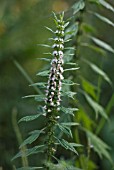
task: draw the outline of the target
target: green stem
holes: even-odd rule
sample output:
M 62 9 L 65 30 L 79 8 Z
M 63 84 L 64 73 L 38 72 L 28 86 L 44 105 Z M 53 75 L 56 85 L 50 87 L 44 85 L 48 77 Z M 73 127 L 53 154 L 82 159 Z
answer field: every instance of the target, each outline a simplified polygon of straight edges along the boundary
M 22 136 L 17 123 L 17 109 L 15 108 L 13 108 L 12 113 L 12 122 L 13 126 L 17 139 L 19 146 L 20 146 L 23 141 Z M 28 160 L 26 156 L 22 156 L 24 157 L 21 157 L 22 162 L 22 166 L 24 167 L 28 167 Z M 24 147 L 21 147 L 21 150 L 24 154 L 26 149 L 27 149 L 26 146 L 22 146 Z

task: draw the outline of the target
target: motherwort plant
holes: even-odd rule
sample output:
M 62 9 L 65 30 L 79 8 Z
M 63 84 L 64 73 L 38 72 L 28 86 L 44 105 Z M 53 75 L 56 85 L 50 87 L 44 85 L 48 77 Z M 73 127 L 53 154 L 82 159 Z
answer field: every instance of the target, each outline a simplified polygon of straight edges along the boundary
M 66 100 L 66 97 L 74 99 L 75 92 L 70 91 L 70 86 L 76 84 L 70 79 L 65 79 L 64 77 L 68 75 L 69 77 L 69 71 L 75 70 L 79 69 L 76 67 L 71 69 L 71 65 L 76 66 L 76 64 L 71 62 L 71 58 L 67 56 L 72 56 L 74 51 L 75 50 L 71 47 L 67 47 L 65 43 L 65 42 L 69 42 L 69 35 L 72 33 L 68 31 L 66 27 L 68 26 L 69 22 L 64 22 L 63 17 L 64 17 L 64 13 L 60 14 L 58 19 L 54 13 L 54 19 L 56 26 L 56 31 L 51 30 L 50 28 L 46 27 L 49 30 L 54 33 L 54 38 L 51 38 L 53 44 L 50 49 L 52 49 L 50 54 L 52 58 L 51 59 L 47 58 L 41 58 L 44 60 L 51 62 L 51 66 L 50 71 L 43 71 L 39 73 L 38 74 L 38 75 L 43 76 L 48 76 L 48 83 L 46 82 L 42 82 L 33 84 L 33 86 L 37 86 L 39 89 L 39 85 L 40 86 L 45 88 L 45 95 L 43 95 L 43 91 L 41 95 L 33 95 L 31 96 L 36 98 L 34 99 L 40 102 L 43 101 L 44 105 L 43 106 L 39 106 L 38 110 L 38 114 L 30 116 L 27 116 L 21 119 L 19 122 L 26 121 L 32 121 L 36 119 L 40 116 L 42 116 L 45 121 L 45 126 L 43 129 L 39 130 L 35 130 L 31 132 L 29 137 L 21 144 L 20 148 L 26 145 L 33 143 L 40 135 L 42 140 L 41 145 L 37 145 L 31 148 L 25 150 L 24 152 L 20 151 L 14 158 L 14 159 L 18 157 L 29 156 L 29 155 L 39 153 L 45 155 L 42 163 L 42 167 L 39 168 L 47 169 L 51 169 L 48 165 L 48 164 L 44 162 L 53 162 L 54 159 L 59 160 L 56 157 L 57 150 L 59 145 L 77 154 L 77 152 L 75 148 L 76 147 L 80 146 L 81 145 L 75 143 L 71 143 L 64 139 L 63 138 L 66 134 L 66 138 L 68 137 L 72 137 L 71 126 L 77 126 L 78 124 L 79 123 L 71 122 L 72 118 L 70 118 L 70 114 L 72 117 L 74 114 L 73 112 L 77 111 L 77 108 L 74 108 L 66 107 L 66 102 L 68 106 L 69 104 L 69 100 Z M 27 167 L 32 169 L 36 169 L 39 167 Z M 63 64 L 64 66 L 65 69 L 63 69 Z M 48 45 L 43 45 L 46 46 Z

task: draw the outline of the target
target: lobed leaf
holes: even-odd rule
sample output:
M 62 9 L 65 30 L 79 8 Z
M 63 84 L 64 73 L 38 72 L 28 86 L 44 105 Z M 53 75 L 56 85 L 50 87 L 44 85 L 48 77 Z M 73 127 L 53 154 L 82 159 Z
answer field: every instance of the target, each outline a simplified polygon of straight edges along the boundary
M 63 124 L 58 124 L 60 123 L 57 124 L 60 130 L 65 134 L 71 137 L 72 139 L 72 134 L 71 129 Z
M 28 122 L 36 119 L 40 116 L 44 114 L 41 113 L 39 114 L 38 114 L 27 116 L 24 117 L 19 120 L 19 124 L 21 122 Z
M 110 156 L 109 152 L 106 150 L 109 150 L 111 148 L 98 137 L 91 132 L 85 129 L 87 135 L 91 142 L 91 143 L 93 146 L 94 151 L 98 153 L 98 154 L 102 159 L 102 156 L 105 156 L 112 164 L 112 158 Z
M 72 81 L 68 79 L 65 79 L 61 82 L 65 85 L 80 85 L 76 83 L 75 83 Z
M 76 95 L 76 92 L 66 91 L 68 92 L 65 91 L 61 94 L 63 94 L 64 97 L 64 95 L 69 97 L 70 98 L 74 99 L 74 95 Z
M 21 151 L 16 154 L 12 159 L 12 161 L 17 158 L 19 157 L 23 157 L 27 156 L 41 152 L 43 152 L 43 150 L 42 150 L 44 146 L 45 145 L 38 145 L 40 146 L 36 146 L 32 148 L 28 149 L 27 149 L 23 152 Z
M 66 114 L 70 114 L 74 116 L 74 112 L 73 114 L 74 111 L 78 111 L 78 108 L 67 108 L 62 106 L 61 108 L 61 112 L 62 111 Z
M 29 133 L 32 135 L 27 138 L 27 140 L 26 138 L 20 146 L 20 148 L 28 144 L 30 144 L 34 142 L 40 135 L 41 133 L 45 133 L 44 132 L 43 130 L 35 130 Z

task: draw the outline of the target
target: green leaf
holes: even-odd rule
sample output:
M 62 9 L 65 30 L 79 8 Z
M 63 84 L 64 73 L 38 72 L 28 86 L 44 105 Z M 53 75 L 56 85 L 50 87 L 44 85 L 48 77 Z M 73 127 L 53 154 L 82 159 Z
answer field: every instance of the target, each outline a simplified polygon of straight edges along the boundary
M 44 152 L 42 150 L 44 146 L 45 145 L 41 145 L 37 146 L 33 147 L 34 148 L 27 149 L 23 152 L 21 151 L 16 154 L 12 159 L 12 161 L 17 158 L 19 157 L 23 157 L 27 156 L 41 152 Z
M 109 3 L 104 0 L 98 0 L 101 5 L 110 10 L 113 12 L 114 12 L 114 7 L 109 4 Z
M 64 28 L 66 28 L 69 24 L 71 22 L 67 22 L 66 24 L 65 22 Z
M 72 122 L 66 122 L 62 123 L 59 123 L 66 126 L 78 126 L 79 124 L 80 123 Z
M 46 61 L 50 62 L 51 60 L 52 59 L 44 58 L 38 58 L 36 59 Z M 44 54 L 45 54 L 45 53 L 44 52 Z
M 65 40 L 69 39 L 70 38 L 75 36 L 78 31 L 78 25 L 79 24 L 75 23 L 71 25 L 66 29 L 65 34 Z
M 77 154 L 78 156 L 78 153 L 74 147 L 78 147 L 82 146 L 82 145 L 74 143 L 70 143 L 63 139 L 59 140 L 61 139 L 56 138 L 61 146 L 65 148 L 67 150 L 69 150 Z
M 105 81 L 107 81 L 112 87 L 112 83 L 110 79 L 107 74 L 96 65 L 84 59 L 83 61 L 87 63 L 91 68 L 91 69 L 101 76 Z
M 95 112 L 96 113 L 96 117 L 98 117 L 98 113 L 102 115 L 101 116 L 108 120 L 108 117 L 106 113 L 104 108 L 95 101 L 85 92 L 83 92 L 84 95 L 86 99 Z
M 114 53 L 114 49 L 108 44 L 94 37 L 90 37 L 94 42 L 94 43 L 108 51 Z
M 76 83 L 75 83 L 72 81 L 68 79 L 65 79 L 61 82 L 65 85 L 80 85 Z
M 46 26 L 45 27 L 46 29 L 53 33 L 55 32 L 50 28 Z
M 62 111 L 66 114 L 70 114 L 74 116 L 73 112 L 76 111 L 78 111 L 78 108 L 67 108 L 62 106 L 61 108 L 61 112 Z
M 51 46 L 46 44 L 38 44 L 36 45 L 41 46 L 51 48 Z
M 17 170 L 32 170 L 43 169 L 45 167 L 24 167 L 20 168 L 15 169 Z
M 78 67 L 76 68 L 74 68 L 64 69 L 64 72 L 68 71 L 72 71 L 77 70 L 80 68 Z
M 75 14 L 81 10 L 84 9 L 85 5 L 85 4 L 84 0 L 80 0 L 77 2 L 72 6 L 73 10 L 73 14 Z
M 93 50 L 98 53 L 99 53 L 104 56 L 106 56 L 106 51 L 103 49 L 94 45 L 93 45 L 86 43 L 81 43 L 81 46 L 87 47 Z
M 38 114 L 27 116 L 24 117 L 19 120 L 19 124 L 21 122 L 28 122 L 36 119 L 40 116 L 44 114 L 41 113 L 39 114 Z
M 32 135 L 27 138 L 27 140 L 26 138 L 20 146 L 20 148 L 28 144 L 30 144 L 34 142 L 40 135 L 41 133 L 45 133 L 44 132 L 43 130 L 35 130 L 30 133 Z
M 94 27 L 86 23 L 82 23 L 82 28 L 85 32 L 86 33 L 96 33 L 96 31 Z
M 94 151 L 98 153 L 98 154 L 102 159 L 102 156 L 106 157 L 112 164 L 112 158 L 110 156 L 109 152 L 106 150 L 109 150 L 111 148 L 99 138 L 95 135 L 89 131 L 87 130 L 85 130 L 87 135 L 90 140 L 90 141 L 93 146 Z
M 84 90 L 86 92 L 91 95 L 94 99 L 97 99 L 97 95 L 96 94 L 97 87 L 96 87 L 87 80 L 82 77 L 81 78 L 81 83 Z
M 64 64 L 71 65 L 76 65 L 74 66 L 78 65 L 75 63 L 69 62 Z M 73 55 L 74 55 L 74 54 L 73 53 Z
M 47 83 L 45 82 L 37 82 L 39 83 L 35 83 L 28 86 L 40 86 L 40 88 L 45 88 Z M 35 96 L 34 95 L 34 97 L 35 97 Z
M 68 92 L 64 91 L 62 94 L 64 97 L 64 95 L 69 97 L 70 98 L 74 99 L 74 95 L 76 95 L 76 92 L 66 91 Z
M 36 95 L 35 98 L 36 101 L 44 101 L 45 99 L 45 95 Z
M 49 74 L 49 70 L 47 70 L 45 71 L 40 72 L 36 75 L 43 76 L 48 76 Z
M 72 139 L 72 134 L 71 129 L 63 124 L 57 124 L 60 130 L 68 136 L 70 136 Z
M 97 13 L 94 13 L 95 16 L 106 23 L 114 27 L 114 23 L 107 18 Z

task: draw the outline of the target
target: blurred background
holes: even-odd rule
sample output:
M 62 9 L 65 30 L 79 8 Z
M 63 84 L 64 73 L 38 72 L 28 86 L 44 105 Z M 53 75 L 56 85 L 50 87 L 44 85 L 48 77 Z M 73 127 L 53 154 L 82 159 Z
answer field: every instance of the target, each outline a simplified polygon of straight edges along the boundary
M 13 166 L 11 159 L 18 151 L 19 143 L 15 134 L 16 123 L 16 119 L 18 120 L 25 115 L 35 113 L 37 104 L 34 100 L 27 99 L 29 100 L 22 99 L 22 97 L 27 95 L 36 93 L 35 89 L 29 86 L 30 81 L 36 82 L 41 80 L 36 75 L 36 73 L 43 68 L 45 63 L 35 58 L 42 57 L 43 52 L 47 51 L 42 47 L 37 46 L 37 44 L 47 43 L 47 39 L 52 35 L 43 26 L 53 26 L 53 22 L 51 18 L 51 12 L 53 11 L 58 12 L 70 9 L 73 4 L 77 0 L 0 0 L 0 168 L 3 168 L 3 170 L 12 170 Z M 106 39 L 108 43 L 114 47 L 114 30 L 109 27 L 105 27 L 104 23 L 94 22 L 100 33 L 103 39 Z M 105 62 L 105 69 L 114 85 L 114 55 L 110 53 Z M 31 123 L 27 126 L 19 125 L 22 133 L 22 139 L 26 137 L 29 130 L 37 127 L 37 121 L 34 125 Z M 114 145 L 113 143 L 114 135 L 110 136 L 109 131 L 108 125 L 104 128 L 103 138 L 110 138 L 109 145 Z M 111 13 L 107 11 L 107 15 L 114 23 L 114 19 Z M 109 86 L 105 92 L 105 85 L 104 88 L 104 92 L 109 96 L 108 90 Z M 113 121 L 111 123 L 111 129 L 114 130 L 114 126 Z M 110 0 L 109 2 L 114 5 L 114 2 Z M 114 119 L 113 113 L 112 115 L 112 120 Z M 17 161 L 17 166 L 20 162 Z M 41 123 L 40 121 L 38 127 Z M 102 11 L 102 13 L 106 11 Z M 89 75 L 89 71 L 87 74 Z M 30 76 L 29 78 L 27 74 Z M 30 77 L 33 79 L 31 80 Z

